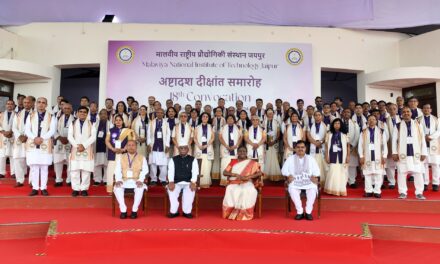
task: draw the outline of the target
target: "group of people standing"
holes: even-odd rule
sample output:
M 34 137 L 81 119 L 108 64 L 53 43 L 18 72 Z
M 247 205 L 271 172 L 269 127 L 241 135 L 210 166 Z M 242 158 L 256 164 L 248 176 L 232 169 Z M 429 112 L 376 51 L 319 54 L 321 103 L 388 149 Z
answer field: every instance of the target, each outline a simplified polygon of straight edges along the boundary
M 255 185 L 258 180 L 283 181 L 287 178 L 291 195 L 297 206 L 298 215 L 303 215 L 299 203 L 299 190 L 307 189 L 308 201 L 305 218 L 311 218 L 311 209 L 317 193 L 318 176 L 324 192 L 332 195 L 347 196 L 347 187 L 356 188 L 358 171 L 365 180 L 365 196 L 380 198 L 385 174 L 390 190 L 396 187 L 395 174 L 397 170 L 398 198 L 407 198 L 407 175 L 414 179 L 416 199 L 425 199 L 423 192 L 427 190 L 430 180 L 428 167 L 432 167 L 432 191 L 438 191 L 440 154 L 438 137 L 440 133 L 438 122 L 429 104 L 424 104 L 419 110 L 417 98 L 410 98 L 405 105 L 402 97 L 398 97 L 395 103 L 374 100 L 360 104 L 351 101 L 344 109 L 342 98 L 337 98 L 331 103 L 324 103 L 321 97 L 316 97 L 314 106 L 305 107 L 303 99 L 298 99 L 295 107 L 280 99 L 263 107 L 263 99 L 256 99 L 255 106 L 245 109 L 242 101 L 235 102 L 235 106 L 226 107 L 224 99 L 220 98 L 216 107 L 205 105 L 200 101 L 183 106 L 170 100 L 165 101 L 165 111 L 160 102 L 150 95 L 147 105 L 141 105 L 131 96 L 115 105 L 113 99 L 107 98 L 103 109 L 86 97 L 81 98 L 80 107 L 74 111 L 71 103 L 61 96 L 57 97 L 57 104 L 48 110 L 46 98 L 18 95 L 16 104 L 12 99 L 7 102 L 5 111 L 0 114 L 0 177 L 5 176 L 6 158 L 10 160 L 10 174 L 16 177 L 16 186 L 21 188 L 29 165 L 29 180 L 32 185 L 31 195 L 48 195 L 47 188 L 48 166 L 53 163 L 56 177 L 55 188 L 64 185 L 63 172 L 66 166 L 66 183 L 72 187 L 72 196 L 87 196 L 93 173 L 93 185 L 105 184 L 109 193 L 115 192 L 118 202 L 123 203 L 123 187 L 139 188 L 133 212 L 137 211 L 139 197 L 148 186 L 162 185 L 168 188 L 171 204 L 170 217 L 176 217 L 180 190 L 184 193 L 183 205 L 184 215 L 190 217 L 195 180 L 200 179 L 200 188 L 209 188 L 216 179 L 221 186 L 228 186 L 224 201 L 224 217 L 234 219 L 252 219 L 256 198 Z

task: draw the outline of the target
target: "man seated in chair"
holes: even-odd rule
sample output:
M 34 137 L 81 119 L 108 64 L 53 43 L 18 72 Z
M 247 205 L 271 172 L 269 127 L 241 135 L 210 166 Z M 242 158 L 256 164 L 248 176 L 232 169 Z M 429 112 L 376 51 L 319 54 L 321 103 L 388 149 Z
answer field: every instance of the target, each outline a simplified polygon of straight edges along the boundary
M 149 173 L 147 161 L 144 156 L 137 153 L 137 144 L 135 140 L 128 140 L 126 147 L 127 153 L 121 154 L 120 160 L 116 163 L 115 174 L 115 179 L 116 183 L 114 189 L 114 193 L 119 205 L 121 213 L 119 218 L 123 219 L 127 218 L 127 207 L 125 203 L 124 195 L 125 189 L 133 189 L 134 193 L 134 200 L 132 210 L 130 217 L 132 219 L 136 219 L 138 208 L 142 200 L 144 190 L 148 187 L 144 184 L 145 176 Z
M 175 156 L 169 161 L 168 170 L 168 194 L 170 202 L 170 211 L 168 215 L 169 218 L 173 218 L 179 216 L 178 207 L 179 209 L 179 203 L 178 199 L 182 190 L 183 190 L 182 201 L 182 206 L 183 216 L 187 218 L 192 218 L 192 207 L 195 196 L 197 179 L 199 174 L 199 169 L 197 159 L 188 154 L 189 149 L 188 142 L 181 140 L 178 144 L 179 155 Z
M 257 190 L 253 180 L 261 178 L 262 174 L 259 163 L 255 160 L 247 159 L 247 148 L 243 146 L 238 149 L 238 159 L 233 159 L 225 169 L 223 173 L 228 179 L 228 184 L 226 188 L 225 196 L 223 202 L 223 218 L 234 220 L 251 220 L 254 216 L 254 210 L 258 194 Z M 260 184 L 258 180 L 255 183 Z
M 289 157 L 285 162 L 282 169 L 282 175 L 287 177 L 288 189 L 289 194 L 295 205 L 297 213 L 294 220 L 302 220 L 304 217 L 308 220 L 313 220 L 312 213 L 313 205 L 318 193 L 317 185 L 320 174 L 320 169 L 315 159 L 311 156 L 305 154 L 306 149 L 306 145 L 304 141 L 301 140 L 296 143 L 295 150 L 296 154 Z M 307 198 L 305 212 L 305 216 L 300 195 L 302 190 L 306 190 Z

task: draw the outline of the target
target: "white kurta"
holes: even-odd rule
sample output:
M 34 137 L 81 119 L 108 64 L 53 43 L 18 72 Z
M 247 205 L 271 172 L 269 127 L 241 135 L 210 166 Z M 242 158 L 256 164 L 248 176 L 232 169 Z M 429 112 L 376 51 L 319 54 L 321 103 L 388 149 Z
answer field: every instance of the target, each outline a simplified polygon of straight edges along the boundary
M 384 173 L 384 167 L 381 162 L 381 158 L 386 159 L 388 154 L 387 142 L 385 136 L 378 127 L 375 127 L 374 132 L 374 144 L 370 143 L 370 131 L 368 128 L 364 129 L 359 139 L 358 152 L 360 158 L 365 158 L 365 163 L 362 169 L 363 175 L 380 175 L 381 177 Z M 372 160 L 371 155 L 371 151 L 374 151 L 375 158 L 376 159 Z
M 82 131 L 80 127 L 80 121 L 78 118 L 69 128 L 68 135 L 68 139 L 72 147 L 70 157 L 70 169 L 73 171 L 78 170 L 82 170 L 92 172 L 94 171 L 94 157 L 93 144 L 96 140 L 96 127 L 87 119 L 84 121 Z M 81 143 L 86 150 L 82 152 L 78 152 L 77 148 Z
M 250 159 L 257 159 L 259 164 L 264 164 L 265 152 L 265 144 L 261 144 L 254 152 L 252 145 L 250 144 L 246 144 L 248 157 Z M 255 127 L 251 126 L 247 132 L 247 136 L 249 140 L 250 141 L 255 144 L 256 142 L 256 144 L 260 143 L 263 138 L 266 137 L 266 133 L 262 127 L 258 126 L 257 129 L 257 133 L 254 132 Z
M 440 134 L 440 128 L 438 120 L 435 116 L 431 115 L 430 114 L 429 119 L 430 127 L 428 128 L 426 124 L 425 119 L 424 117 L 419 118 L 419 122 L 423 130 L 423 134 L 427 136 L 432 140 L 429 143 L 428 154 L 426 162 L 430 164 L 440 164 L 440 148 L 439 150 L 440 144 L 439 138 Z
M 314 176 L 316 177 L 320 176 L 320 169 L 315 159 L 311 155 L 306 155 L 302 158 L 299 158 L 296 154 L 289 157 L 285 162 L 283 166 L 281 171 L 283 176 L 287 177 L 292 176 L 294 177 L 294 181 L 289 184 L 289 188 L 298 189 L 316 189 L 317 185 L 311 182 L 310 176 Z M 300 165 L 303 165 L 307 158 L 308 168 L 304 168 L 304 174 L 299 174 L 295 173 L 298 168 L 295 168 L 295 157 L 298 157 Z
M 53 154 L 54 158 L 54 163 L 64 162 L 62 161 L 68 160 L 70 153 L 71 147 L 70 143 L 65 144 L 62 144 L 60 140 L 57 140 L 55 145 Z M 68 134 L 69 128 L 74 120 L 74 119 L 73 115 L 70 115 L 66 124 L 65 123 L 65 116 L 64 114 L 58 119 L 57 128 L 57 129 L 54 135 L 54 139 L 60 136 L 63 137 L 68 137 Z
M 12 128 L 14 134 L 15 140 L 15 142 L 13 150 L 13 158 L 25 158 L 26 156 L 26 144 L 18 140 L 19 136 L 24 135 L 25 135 L 25 110 L 23 110 L 15 115 Z M 33 110 L 30 110 L 28 116 L 31 115 L 32 111 Z
M 175 126 L 172 132 L 171 137 L 175 139 L 177 143 L 178 143 L 183 140 L 183 141 L 188 143 L 188 147 L 189 146 L 191 145 L 189 144 L 190 140 L 193 136 L 193 130 L 191 126 L 187 123 L 183 124 L 182 123 L 180 124 Z M 179 155 L 178 146 L 173 146 L 175 147 L 174 152 L 174 156 L 175 156 Z M 181 131 L 183 125 L 185 127 L 183 137 Z M 189 153 L 192 153 L 191 147 L 190 146 Z
M 424 164 L 420 160 L 421 155 L 427 155 L 426 143 L 424 139 L 423 131 L 417 121 L 411 119 L 411 133 L 412 137 L 408 137 L 407 131 L 407 127 L 406 122 L 402 120 L 400 124 L 400 128 L 395 130 L 392 139 L 392 153 L 399 155 L 398 169 L 402 174 L 407 172 L 420 173 L 424 173 Z M 412 142 L 414 154 L 414 156 L 407 156 L 407 144 Z
M 14 135 L 10 138 L 6 138 L 3 134 L 0 133 L 0 157 L 10 157 L 12 156 L 14 141 Z M 12 131 L 12 127 L 14 118 L 15 117 L 15 113 L 14 111 L 10 112 L 10 116 L 8 120 L 8 112 L 6 111 L 2 113 L 0 113 L 0 131 Z
M 157 120 L 159 119 L 155 119 L 150 122 L 148 133 L 148 138 L 147 143 L 151 148 L 151 152 L 149 155 L 149 163 L 154 164 L 160 166 L 167 166 L 169 158 L 169 153 L 165 152 L 165 149 L 170 147 L 170 141 L 171 135 L 168 123 L 165 119 L 162 119 L 162 130 L 155 135 Z M 153 151 L 153 147 L 155 142 L 155 137 L 159 138 L 160 135 L 163 139 L 163 152 Z
M 38 136 L 38 112 L 34 111 L 28 118 L 25 128 L 25 132 L 28 138 L 27 146 L 26 159 L 28 165 L 51 165 L 53 160 L 52 150 L 50 149 L 52 145 L 51 139 L 54 134 L 56 130 L 57 121 L 55 117 L 51 116 L 49 112 L 46 112 L 43 120 L 40 125 L 41 127 L 41 132 L 40 136 L 43 140 L 43 143 L 40 148 L 36 148 L 33 143 L 34 139 Z M 42 147 L 44 143 L 45 148 Z

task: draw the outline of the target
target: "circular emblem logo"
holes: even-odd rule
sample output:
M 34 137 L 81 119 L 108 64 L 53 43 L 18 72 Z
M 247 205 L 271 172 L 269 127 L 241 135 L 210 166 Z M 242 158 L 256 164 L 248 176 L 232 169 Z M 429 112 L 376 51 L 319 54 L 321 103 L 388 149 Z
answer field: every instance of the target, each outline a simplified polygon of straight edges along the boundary
M 400 159 L 406 159 L 406 155 L 405 154 L 401 154 L 400 157 Z
M 119 61 L 123 63 L 130 63 L 132 60 L 134 56 L 134 52 L 132 48 L 127 46 L 124 46 L 119 48 L 116 55 Z
M 47 149 L 47 145 L 45 144 L 41 144 L 41 148 L 42 150 L 46 150 Z
M 437 147 L 435 146 L 431 146 L 431 150 L 434 151 L 438 150 L 437 149 Z
M 290 48 L 286 53 L 286 59 L 289 64 L 296 66 L 302 63 L 304 57 L 302 52 L 300 49 L 294 48 Z

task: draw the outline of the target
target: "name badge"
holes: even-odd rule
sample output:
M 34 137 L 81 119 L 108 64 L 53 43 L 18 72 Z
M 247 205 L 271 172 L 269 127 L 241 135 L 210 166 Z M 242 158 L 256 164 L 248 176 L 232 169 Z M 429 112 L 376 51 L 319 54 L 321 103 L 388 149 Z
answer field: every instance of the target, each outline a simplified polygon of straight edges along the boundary
M 201 141 L 204 142 L 202 143 L 207 142 L 207 138 L 204 136 L 202 136 Z
M 232 133 L 230 133 L 230 138 L 233 139 L 234 139 L 234 134 Z
M 104 134 L 104 131 L 99 131 L 97 137 L 99 138 L 103 138 Z
M 145 130 L 142 129 L 140 132 L 140 137 L 143 138 L 145 137 Z
M 322 139 L 318 136 L 320 135 L 315 135 L 314 138 L 315 141 L 319 141 Z
M 256 139 L 253 139 L 253 143 L 258 144 L 260 142 Z
M 297 142 L 298 141 L 298 137 L 296 136 L 292 136 L 292 140 L 293 142 Z
M 115 140 L 115 148 L 120 149 L 122 148 L 121 145 L 122 142 L 119 140 Z
M 310 150 L 310 154 L 316 154 L 316 152 L 315 148 L 312 148 L 311 146 Z
M 332 146 L 333 152 L 337 152 L 341 150 L 338 146 L 338 145 L 335 144 Z
M 371 143 L 370 143 L 368 148 L 370 151 L 374 151 L 375 149 L 375 145 Z
M 407 144 L 413 144 L 413 138 L 411 137 L 407 137 Z
M 127 173 L 126 174 L 128 179 L 132 179 L 133 177 L 133 171 L 131 170 L 127 170 Z
M 157 138 L 160 139 L 162 138 L 162 133 L 163 132 L 159 131 L 157 133 Z
M 63 130 L 63 135 L 67 135 L 68 133 L 68 127 L 64 127 Z

